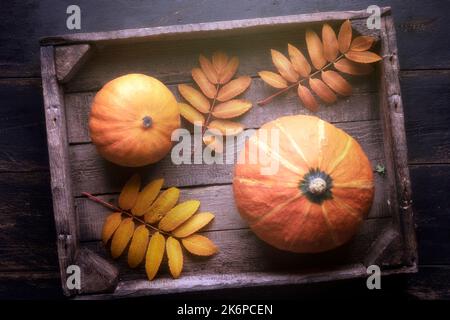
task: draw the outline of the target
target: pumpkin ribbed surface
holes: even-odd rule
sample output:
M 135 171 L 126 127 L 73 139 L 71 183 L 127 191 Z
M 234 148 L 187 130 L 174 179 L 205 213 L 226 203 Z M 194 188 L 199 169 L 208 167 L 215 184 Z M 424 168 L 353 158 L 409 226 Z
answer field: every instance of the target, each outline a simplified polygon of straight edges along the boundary
M 92 141 L 96 146 L 100 154 L 108 160 L 120 165 L 132 167 L 142 166 L 159 161 L 169 152 L 172 145 L 171 138 L 172 131 L 180 126 L 179 109 L 175 97 L 165 85 L 156 79 L 142 74 L 129 74 L 110 81 L 97 93 L 93 101 L 89 121 L 89 128 Z
M 282 250 L 305 253 L 321 252 L 335 248 L 346 242 L 355 234 L 369 210 L 373 201 L 374 189 L 372 168 L 367 157 L 357 141 L 340 129 L 316 117 L 299 115 L 279 118 L 262 126 L 246 143 L 235 169 L 233 184 L 236 204 L 241 215 L 248 223 L 257 236 L 268 243 Z M 269 167 L 270 162 L 278 164 L 278 169 L 269 175 L 261 169 Z

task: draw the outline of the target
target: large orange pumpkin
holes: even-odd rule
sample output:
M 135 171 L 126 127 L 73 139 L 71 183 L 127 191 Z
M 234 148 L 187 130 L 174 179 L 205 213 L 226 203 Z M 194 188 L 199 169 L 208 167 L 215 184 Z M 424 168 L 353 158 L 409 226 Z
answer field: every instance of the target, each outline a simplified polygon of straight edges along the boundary
M 346 242 L 355 234 L 369 210 L 373 200 L 374 190 L 372 169 L 369 160 L 356 140 L 338 128 L 316 117 L 299 115 L 279 118 L 262 126 L 246 143 L 236 165 L 233 183 L 236 204 L 241 215 L 249 224 L 252 230 L 263 240 L 279 249 L 304 253 L 322 252 L 339 246 Z M 279 165 L 272 175 L 260 169 L 269 167 L 270 161 Z M 265 154 L 270 158 L 263 161 L 258 152 Z M 277 137 L 278 132 L 279 140 L 270 137 Z
M 172 131 L 180 127 L 179 110 L 176 99 L 167 87 L 157 79 L 141 74 L 130 74 L 116 78 L 105 84 L 103 88 L 97 93 L 92 104 L 89 123 L 90 135 L 100 154 L 108 160 L 112 162 L 123 166 L 136 167 L 154 163 L 163 158 L 170 150 L 172 145 L 171 138 Z

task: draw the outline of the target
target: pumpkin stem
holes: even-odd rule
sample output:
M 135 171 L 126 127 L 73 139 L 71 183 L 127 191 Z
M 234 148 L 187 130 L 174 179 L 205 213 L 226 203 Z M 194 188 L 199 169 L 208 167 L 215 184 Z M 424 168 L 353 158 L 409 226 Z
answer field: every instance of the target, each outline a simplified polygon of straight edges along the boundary
M 146 116 L 142 118 L 143 122 L 143 127 L 146 128 L 146 129 L 151 127 L 152 125 L 152 118 L 150 116 Z
M 327 189 L 327 184 L 325 180 L 319 177 L 312 179 L 309 184 L 308 188 L 311 193 L 315 195 L 319 195 L 324 193 Z

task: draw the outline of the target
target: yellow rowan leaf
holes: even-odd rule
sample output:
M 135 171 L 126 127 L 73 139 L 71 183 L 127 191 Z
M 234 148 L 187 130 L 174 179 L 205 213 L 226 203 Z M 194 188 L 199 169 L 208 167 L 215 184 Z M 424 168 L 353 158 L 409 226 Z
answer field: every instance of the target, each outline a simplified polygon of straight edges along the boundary
M 381 57 L 375 53 L 368 51 L 348 51 L 345 55 L 346 58 L 352 61 L 359 63 L 365 63 L 365 64 L 369 63 L 373 63 L 382 60 L 382 57 Z
M 219 104 L 215 107 L 212 113 L 213 116 L 220 119 L 227 119 L 237 117 L 245 113 L 252 107 L 252 103 L 250 101 L 241 99 L 234 99 L 229 101 Z
M 210 104 L 208 100 L 202 93 L 190 86 L 185 84 L 180 84 L 179 86 L 178 84 L 178 89 L 181 95 L 195 108 L 199 111 L 203 113 L 205 113 L 209 112 Z
M 224 147 L 222 140 L 222 139 L 215 135 L 213 135 L 206 133 L 203 137 L 203 141 L 207 147 L 208 148 L 216 153 L 223 153 Z
M 153 280 L 156 275 L 158 271 L 164 255 L 165 249 L 165 240 L 164 236 L 157 232 L 151 236 L 148 246 L 146 257 L 145 267 L 148 279 Z
M 290 59 L 292 63 L 292 65 L 295 71 L 305 78 L 308 77 L 311 71 L 311 66 L 303 54 L 299 49 L 294 46 L 290 44 L 288 44 L 288 51 Z
M 208 79 L 211 83 L 216 84 L 218 83 L 218 76 L 217 72 L 209 59 L 202 55 L 200 55 L 199 58 L 199 63 L 201 67 L 201 68 Z
M 316 100 L 309 89 L 306 87 L 299 84 L 298 90 L 298 94 L 301 101 L 306 108 L 313 112 L 317 112 L 319 106 Z
M 351 42 L 350 49 L 352 51 L 365 51 L 371 48 L 375 40 L 376 39 L 370 36 L 358 36 Z
M 213 219 L 214 219 L 214 214 L 213 214 L 209 212 L 204 212 L 193 215 L 189 220 L 188 220 L 172 232 L 173 236 L 180 238 L 182 238 L 187 237 L 201 229 L 205 226 Z
M 292 64 L 287 57 L 286 57 L 280 52 L 276 50 L 272 49 L 271 50 L 272 60 L 279 73 L 280 73 L 283 78 L 290 82 L 297 82 L 299 78 L 299 75 L 295 70 Z
M 166 248 L 168 260 L 169 269 L 171 274 L 173 278 L 177 278 L 180 276 L 183 266 L 183 255 L 182 251 L 181 246 L 178 240 L 172 237 L 169 237 L 166 242 Z
M 134 174 L 126 183 L 122 189 L 121 193 L 120 193 L 118 201 L 119 207 L 125 210 L 130 210 L 134 205 L 137 199 L 139 192 L 141 181 L 140 177 L 138 174 Z
M 131 211 L 135 216 L 141 216 L 145 214 L 145 213 L 150 207 L 160 191 L 162 186 L 164 182 L 164 178 L 154 180 L 147 184 L 147 186 L 140 192 L 137 200 L 134 206 Z
M 332 62 L 337 58 L 339 50 L 339 47 L 335 31 L 333 29 L 329 24 L 324 24 L 322 28 L 322 37 L 324 53 L 325 58 L 330 62 Z
M 202 70 L 202 69 L 198 68 L 194 68 L 191 73 L 194 80 L 205 96 L 211 99 L 212 99 L 216 96 L 217 90 L 216 86 L 213 85 L 208 79 Z
M 348 96 L 352 94 L 352 88 L 350 84 L 338 73 L 334 71 L 330 70 L 328 71 L 323 71 L 321 76 L 323 81 L 333 90 L 337 93 L 343 96 Z
M 224 102 L 229 100 L 237 96 L 242 93 L 250 86 L 251 82 L 251 78 L 248 76 L 242 76 L 238 78 L 231 81 L 222 87 L 219 91 L 217 96 L 217 100 L 221 102 Z
M 340 52 L 344 54 L 345 53 L 349 50 L 351 44 L 352 36 L 352 28 L 350 20 L 345 20 L 347 21 L 344 21 L 340 28 L 340 30 L 338 36 L 338 40 L 339 48 Z
M 144 218 L 145 222 L 152 224 L 157 222 L 162 219 L 163 216 L 168 212 L 175 206 L 177 202 L 179 197 L 180 191 L 177 187 L 171 187 L 160 194 L 153 204 L 145 214 Z
M 219 82 L 220 84 L 224 84 L 228 82 L 232 79 L 236 72 L 239 66 L 239 61 L 238 57 L 232 57 L 222 71 L 220 76 L 219 78 Z
M 261 71 L 258 73 L 262 80 L 269 85 L 275 88 L 280 88 L 278 89 L 286 88 L 288 84 L 286 80 L 278 74 L 270 71 Z
M 311 30 L 307 30 L 306 33 L 306 42 L 309 55 L 313 65 L 318 70 L 325 66 L 327 60 L 325 59 L 323 47 L 322 43 L 317 33 Z
M 105 246 L 106 244 L 117 229 L 119 226 L 122 220 L 122 216 L 121 212 L 116 212 L 111 214 L 107 217 L 103 226 L 102 233 L 102 241 Z
M 213 53 L 212 58 L 212 63 L 216 71 L 220 78 L 221 75 L 228 63 L 228 58 L 227 54 L 221 51 L 217 51 Z
M 159 223 L 159 228 L 163 231 L 169 232 L 175 229 L 183 223 L 188 219 L 196 212 L 200 205 L 200 201 L 196 200 L 189 200 L 179 204 L 173 208 L 163 217 Z
M 113 258 L 118 258 L 123 252 L 128 244 L 130 240 L 133 235 L 135 226 L 134 222 L 132 218 L 125 218 L 120 224 L 113 236 L 111 244 L 111 253 Z
M 326 103 L 330 104 L 335 102 L 337 98 L 335 94 L 322 80 L 313 78 L 310 78 L 309 83 L 312 90 Z
M 369 74 L 374 71 L 373 67 L 369 64 L 362 64 L 350 61 L 350 60 L 343 58 L 334 63 L 334 67 L 341 72 L 353 75 L 365 75 Z
M 244 126 L 240 123 L 227 120 L 213 120 L 208 126 L 209 129 L 217 129 L 221 134 L 226 136 L 229 135 L 236 135 L 242 132 L 244 128 Z
M 181 240 L 184 247 L 191 253 L 195 255 L 204 256 L 209 256 L 214 254 L 218 252 L 218 248 L 211 240 L 204 236 L 195 234 Z
M 180 111 L 181 116 L 191 123 L 195 125 L 203 126 L 205 122 L 205 119 L 202 113 L 201 113 L 191 106 L 185 103 L 178 103 Z
M 145 225 L 141 225 L 135 229 L 131 242 L 128 252 L 128 263 L 129 267 L 134 268 L 140 264 L 144 258 L 147 249 L 147 245 L 149 240 L 149 231 Z

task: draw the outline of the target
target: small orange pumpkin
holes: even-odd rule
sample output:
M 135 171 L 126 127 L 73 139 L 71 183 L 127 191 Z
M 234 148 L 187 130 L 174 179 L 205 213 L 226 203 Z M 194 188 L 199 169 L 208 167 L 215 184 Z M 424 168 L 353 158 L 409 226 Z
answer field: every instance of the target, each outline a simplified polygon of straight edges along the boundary
M 119 165 L 131 167 L 136 167 L 154 163 L 162 159 L 170 150 L 172 145 L 171 136 L 172 132 L 180 126 L 179 108 L 176 99 L 168 88 L 157 79 L 141 74 L 129 74 L 109 81 L 96 95 L 92 104 L 89 122 L 90 133 L 92 141 L 101 155 L 108 160 Z
M 345 243 L 355 234 L 369 210 L 373 201 L 374 189 L 372 169 L 369 160 L 356 140 L 338 128 L 316 117 L 299 115 L 279 118 L 262 126 L 246 143 L 235 169 L 233 184 L 236 204 L 241 215 L 249 224 L 252 230 L 263 240 L 279 249 L 304 253 L 320 252 L 332 249 Z M 272 174 L 262 171 L 261 168 L 269 168 L 270 161 L 278 164 L 278 169 Z M 269 157 L 262 162 L 259 152 Z M 277 137 L 276 132 L 280 139 L 271 139 Z

